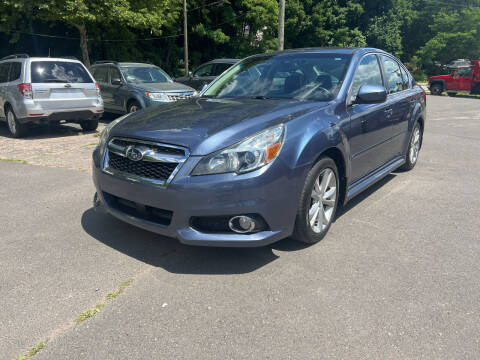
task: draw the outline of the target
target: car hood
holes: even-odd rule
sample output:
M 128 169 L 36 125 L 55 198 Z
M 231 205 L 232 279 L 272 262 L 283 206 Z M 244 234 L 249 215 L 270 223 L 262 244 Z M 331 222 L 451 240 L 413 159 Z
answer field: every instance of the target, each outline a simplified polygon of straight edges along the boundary
M 183 146 L 189 148 L 192 155 L 205 155 L 232 145 L 257 132 L 280 123 L 288 121 L 302 114 L 325 107 L 328 103 L 310 102 L 304 102 L 295 100 L 245 99 L 240 100 L 198 98 L 146 109 L 131 114 L 111 129 L 111 136 L 129 137 Z
M 161 82 L 159 83 L 152 83 L 134 84 L 134 86 L 142 90 L 151 91 L 149 92 L 167 91 L 192 92 L 194 91 L 194 89 L 186 85 L 176 82 Z

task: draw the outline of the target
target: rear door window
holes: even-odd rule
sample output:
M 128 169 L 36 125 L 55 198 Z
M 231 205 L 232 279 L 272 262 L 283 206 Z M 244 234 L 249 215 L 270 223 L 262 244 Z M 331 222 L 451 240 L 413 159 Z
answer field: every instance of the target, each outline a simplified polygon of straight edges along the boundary
M 108 68 L 105 66 L 101 66 L 94 69 L 94 78 L 100 83 L 107 83 L 108 81 Z
M 73 62 L 51 61 L 36 61 L 31 63 L 31 83 L 94 83 L 86 70 L 80 63 Z
M 21 74 L 21 66 L 22 64 L 18 62 L 13 62 L 11 65 L 10 70 L 9 81 L 15 81 L 19 79 Z
M 410 79 L 406 71 L 403 67 L 399 67 L 401 68 L 401 72 L 403 81 L 403 90 L 406 90 L 410 88 Z
M 4 83 L 8 82 L 8 77 L 10 65 L 9 61 L 5 63 L 1 63 L 0 66 L 0 83 Z

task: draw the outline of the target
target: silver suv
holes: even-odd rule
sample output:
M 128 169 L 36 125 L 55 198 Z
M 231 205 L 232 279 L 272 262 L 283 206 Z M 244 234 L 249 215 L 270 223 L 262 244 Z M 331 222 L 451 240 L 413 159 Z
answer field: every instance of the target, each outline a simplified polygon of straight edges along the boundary
M 99 87 L 89 72 L 80 61 L 66 58 L 30 57 L 25 54 L 6 56 L 0 60 L 0 117 L 5 117 L 10 133 L 15 137 L 25 136 L 29 123 L 49 123 L 63 121 L 79 123 L 84 131 L 92 131 L 97 128 L 99 119 L 102 115 L 104 109 Z

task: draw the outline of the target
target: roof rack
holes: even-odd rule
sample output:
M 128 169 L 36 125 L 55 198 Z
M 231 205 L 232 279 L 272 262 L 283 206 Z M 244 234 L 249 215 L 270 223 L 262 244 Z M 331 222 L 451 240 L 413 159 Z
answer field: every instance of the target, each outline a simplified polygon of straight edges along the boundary
M 96 61 L 95 60 L 94 65 L 96 64 L 100 64 L 111 63 L 115 64 L 119 63 L 117 61 L 107 60 L 102 60 L 100 61 Z
M 31 57 L 27 54 L 16 54 L 12 55 L 6 56 L 0 59 L 0 60 L 4 60 L 20 58 L 27 58 Z
M 78 60 L 78 58 L 74 56 L 64 56 L 61 58 L 72 60 Z

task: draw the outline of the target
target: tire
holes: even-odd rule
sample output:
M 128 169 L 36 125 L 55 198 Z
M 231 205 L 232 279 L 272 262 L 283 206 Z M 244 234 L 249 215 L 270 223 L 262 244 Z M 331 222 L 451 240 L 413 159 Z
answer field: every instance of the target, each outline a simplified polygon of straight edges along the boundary
M 430 87 L 430 91 L 432 95 L 440 96 L 442 94 L 443 90 L 443 86 L 437 82 Z
M 28 128 L 26 124 L 21 124 L 18 120 L 13 110 L 9 105 L 6 109 L 5 113 L 7 121 L 7 126 L 10 133 L 14 138 L 19 138 L 24 137 L 27 133 Z
M 137 111 L 141 109 L 143 109 L 142 108 L 139 102 L 135 100 L 133 100 L 129 102 L 127 106 L 127 112 L 130 113 Z
M 328 231 L 334 218 L 339 199 L 339 178 L 337 166 L 331 158 L 327 157 L 323 157 L 314 165 L 307 175 L 303 189 L 300 197 L 293 235 L 294 239 L 300 242 L 311 244 L 317 243 L 324 238 Z M 318 202 L 318 197 L 322 200 Z M 317 211 L 314 209 L 323 209 Z
M 480 94 L 480 83 L 478 83 L 474 85 L 471 91 L 471 94 Z
M 423 137 L 423 133 L 420 124 L 417 123 L 413 129 L 407 150 L 406 155 L 406 160 L 405 164 L 401 167 L 401 171 L 402 170 L 408 171 L 414 168 L 418 160 L 419 152 L 421 148 Z
M 97 120 L 99 119 L 91 119 L 93 120 L 89 120 L 80 122 L 80 125 L 84 131 L 93 131 L 97 129 L 99 121 Z
M 454 97 L 458 94 L 455 92 L 449 92 L 446 94 L 450 97 Z

